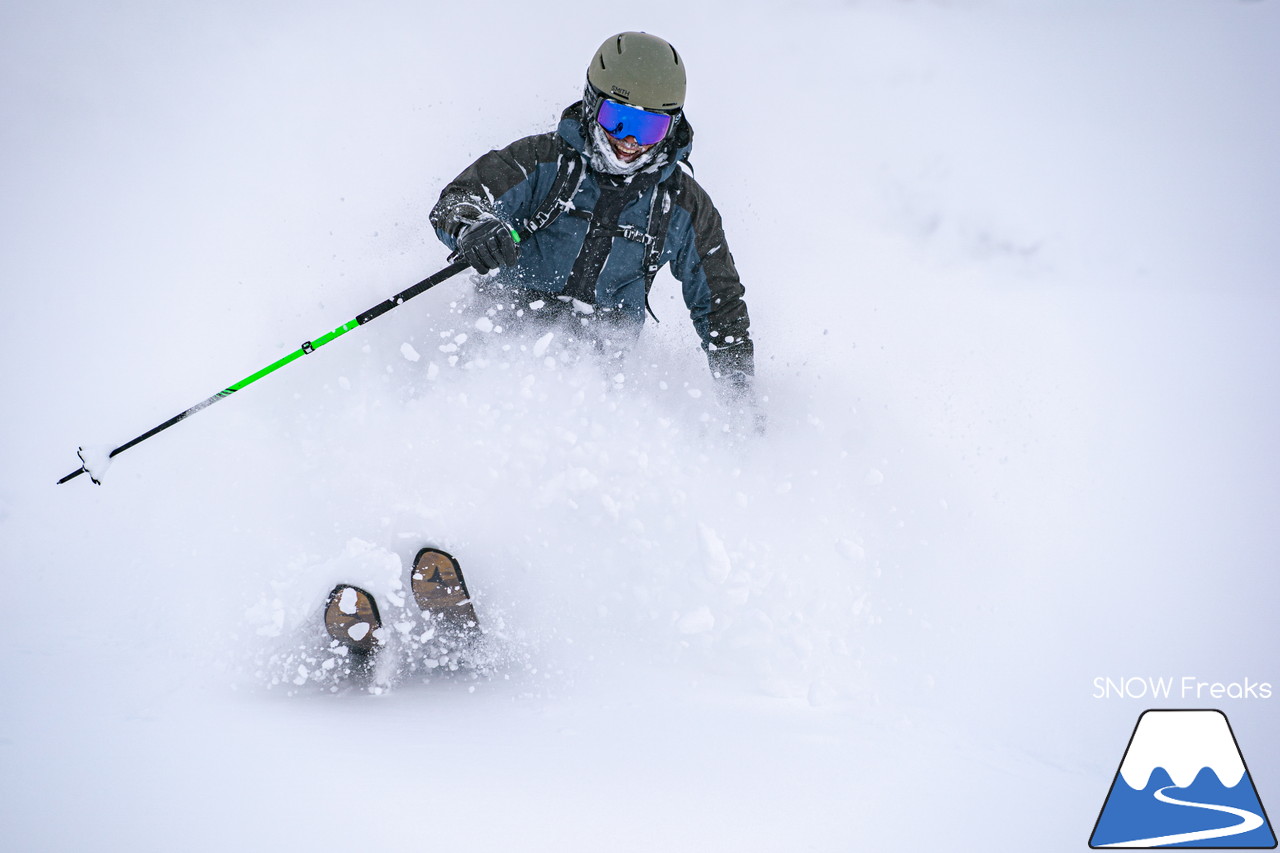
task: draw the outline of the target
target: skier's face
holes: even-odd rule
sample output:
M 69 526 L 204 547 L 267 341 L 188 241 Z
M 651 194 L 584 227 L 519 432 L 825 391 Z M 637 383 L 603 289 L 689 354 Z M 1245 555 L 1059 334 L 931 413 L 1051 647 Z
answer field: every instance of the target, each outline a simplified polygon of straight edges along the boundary
M 616 157 L 623 163 L 631 163 L 653 147 L 653 145 L 639 145 L 634 136 L 629 136 L 624 139 L 620 140 L 606 134 L 609 143 Z

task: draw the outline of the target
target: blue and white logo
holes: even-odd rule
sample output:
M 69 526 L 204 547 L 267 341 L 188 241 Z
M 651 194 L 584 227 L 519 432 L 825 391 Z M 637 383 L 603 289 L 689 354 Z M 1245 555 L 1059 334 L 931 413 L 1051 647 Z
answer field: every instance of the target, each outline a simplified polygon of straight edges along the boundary
M 1149 710 L 1141 714 L 1090 839 L 1090 848 L 1201 848 L 1272 849 L 1278 844 L 1226 716 L 1218 710 Z

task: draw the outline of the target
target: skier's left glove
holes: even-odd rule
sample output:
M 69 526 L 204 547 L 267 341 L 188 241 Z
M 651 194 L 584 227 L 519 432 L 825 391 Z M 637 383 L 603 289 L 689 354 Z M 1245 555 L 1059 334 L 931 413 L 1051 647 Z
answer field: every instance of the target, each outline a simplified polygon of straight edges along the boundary
M 518 258 L 520 248 L 512 231 L 505 222 L 490 214 L 461 233 L 454 257 L 464 261 L 483 274 L 500 267 L 514 264 Z
M 707 350 L 709 368 L 716 382 L 717 397 L 727 411 L 730 427 L 735 433 L 762 435 L 766 427 L 766 417 L 761 407 L 754 388 L 754 352 L 753 343 L 750 338 L 731 345 Z

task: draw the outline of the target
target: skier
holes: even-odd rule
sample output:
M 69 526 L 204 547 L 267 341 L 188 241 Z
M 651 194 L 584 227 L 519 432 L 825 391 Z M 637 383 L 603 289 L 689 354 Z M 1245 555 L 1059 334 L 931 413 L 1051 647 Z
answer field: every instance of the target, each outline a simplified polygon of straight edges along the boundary
M 607 39 L 591 58 L 582 100 L 564 110 L 556 131 L 527 137 L 482 156 L 445 187 L 429 218 L 441 240 L 479 273 L 497 272 L 480 287 L 495 296 L 495 306 L 516 312 L 572 321 L 609 358 L 620 358 L 640 333 L 654 276 L 665 263 L 682 283 L 685 302 L 706 354 L 720 397 L 740 430 L 759 430 L 763 423 L 753 394 L 754 357 L 744 290 L 724 235 L 720 214 L 693 175 L 688 160 L 694 132 L 683 112 L 687 79 L 681 55 L 662 38 L 639 32 L 625 32 Z
M 694 132 L 683 112 L 687 79 L 681 55 L 662 38 L 639 32 L 625 32 L 607 39 L 590 59 L 583 99 L 564 110 L 557 131 L 527 137 L 482 156 L 445 187 L 429 218 L 441 241 L 482 275 L 497 271 L 477 289 L 493 296 L 496 308 L 512 311 L 504 326 L 514 325 L 518 315 L 544 317 L 582 331 L 607 358 L 621 358 L 640 333 L 654 276 L 665 263 L 682 283 L 684 299 L 722 400 L 740 431 L 760 431 L 764 422 L 753 392 L 754 352 L 743 288 L 724 235 L 720 215 L 687 164 Z M 427 547 L 418 553 L 410 574 L 415 599 L 426 615 L 462 629 L 479 627 L 457 559 L 445 552 Z M 328 596 L 324 623 L 334 641 L 363 656 L 376 651 L 383 637 L 376 603 L 367 591 L 342 583 Z

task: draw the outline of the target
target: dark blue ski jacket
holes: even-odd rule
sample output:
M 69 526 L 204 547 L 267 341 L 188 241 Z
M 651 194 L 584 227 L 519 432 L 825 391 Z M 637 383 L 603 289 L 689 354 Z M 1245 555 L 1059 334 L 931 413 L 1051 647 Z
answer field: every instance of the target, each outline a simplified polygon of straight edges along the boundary
M 479 211 L 496 216 L 526 234 L 517 263 L 494 272 L 496 282 L 556 296 L 573 296 L 637 335 L 646 317 L 647 287 L 656 268 L 666 264 L 681 283 L 685 304 L 715 373 L 730 370 L 752 375 L 754 362 L 744 290 L 724 236 L 720 213 L 686 166 L 694 133 L 683 117 L 660 150 L 659 165 L 624 178 L 591 169 L 581 101 L 564 110 L 557 131 L 527 137 L 482 156 L 445 188 L 429 217 L 440 239 L 452 250 L 457 248 L 457 239 Z M 656 210 L 655 193 L 659 204 L 670 205 L 665 233 L 657 263 L 646 280 L 646 235 Z M 549 222 L 539 227 L 536 219 L 554 188 L 562 202 Z M 563 179 L 568 157 L 578 160 L 572 187 Z M 593 262 L 584 246 L 600 246 Z

